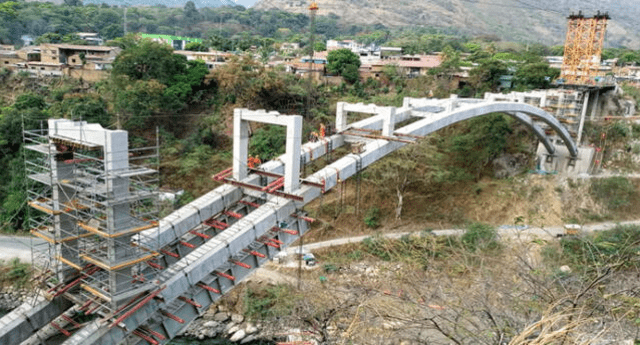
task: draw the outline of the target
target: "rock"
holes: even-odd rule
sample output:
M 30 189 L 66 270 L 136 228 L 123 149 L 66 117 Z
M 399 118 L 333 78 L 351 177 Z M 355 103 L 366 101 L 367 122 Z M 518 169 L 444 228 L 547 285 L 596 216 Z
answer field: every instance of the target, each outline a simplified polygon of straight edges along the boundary
M 206 321 L 202 326 L 202 327 L 207 328 L 216 328 L 219 324 L 219 322 L 213 321 Z
M 523 171 L 526 167 L 526 156 L 522 155 L 517 155 L 505 154 L 493 160 L 494 176 L 497 178 L 505 178 L 514 176 L 518 174 Z
M 238 324 L 243 322 L 244 321 L 244 317 L 242 315 L 236 314 L 232 314 L 231 319 L 234 323 L 238 323 Z
M 216 337 L 217 333 L 215 329 L 208 329 L 203 332 L 203 333 L 206 337 L 211 338 L 212 338 Z
M 563 273 L 564 273 L 568 274 L 572 272 L 571 268 L 569 266 L 565 265 L 563 266 L 562 266 L 558 269 Z
M 221 312 L 226 312 L 227 310 L 227 308 L 223 305 L 218 305 L 218 311 Z
M 239 330 L 233 334 L 229 340 L 233 342 L 237 342 L 244 338 L 245 338 L 246 334 L 244 330 L 241 329 Z
M 236 325 L 230 324 L 231 327 L 225 332 L 228 334 L 233 334 L 240 330 L 240 326 L 238 325 Z
M 258 339 L 257 335 L 249 335 L 240 342 L 240 344 L 245 344 L 254 341 Z
M 229 317 L 228 313 L 224 312 L 219 312 L 214 315 L 213 320 L 219 322 L 223 322 L 229 319 Z
M 257 332 L 258 330 L 259 329 L 252 324 L 251 323 L 247 323 L 245 330 L 246 334 L 252 334 Z
M 196 337 L 200 340 L 203 340 L 205 338 L 204 334 L 200 334 Z

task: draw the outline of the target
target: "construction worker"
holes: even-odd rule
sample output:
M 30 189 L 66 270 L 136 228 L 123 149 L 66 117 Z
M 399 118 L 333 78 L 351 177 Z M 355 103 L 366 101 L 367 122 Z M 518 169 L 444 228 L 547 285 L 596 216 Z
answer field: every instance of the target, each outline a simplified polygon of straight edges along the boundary
M 254 168 L 262 163 L 258 155 L 256 155 L 252 157 L 250 156 L 249 155 L 248 160 L 247 164 L 249 168 Z

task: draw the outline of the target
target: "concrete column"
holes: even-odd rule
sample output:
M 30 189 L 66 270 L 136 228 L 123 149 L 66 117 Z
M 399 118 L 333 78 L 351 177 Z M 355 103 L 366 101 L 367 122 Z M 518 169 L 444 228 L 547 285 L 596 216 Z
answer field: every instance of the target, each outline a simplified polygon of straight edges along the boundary
M 336 116 L 336 131 L 339 132 L 346 130 L 347 126 L 347 115 L 348 113 L 344 110 L 345 102 L 339 102 L 337 103 Z
M 449 102 L 450 102 L 447 106 L 447 111 L 450 112 L 454 111 L 456 109 L 457 105 L 457 101 L 458 95 L 454 94 L 453 94 L 449 96 L 451 97 L 450 98 Z
M 542 92 L 540 100 L 540 107 L 542 108 L 546 107 L 546 103 L 547 101 L 546 96 L 547 98 L 547 94 L 546 92 Z
M 411 99 L 408 97 L 404 97 L 403 102 L 403 108 L 407 108 L 410 107 Z
M 300 182 L 300 155 L 301 147 L 302 125 L 303 116 L 295 115 L 293 116 L 288 116 L 287 121 L 286 151 L 284 191 L 288 193 L 293 193 L 299 188 Z
M 600 92 L 596 90 L 595 93 L 595 99 L 592 103 L 592 110 L 590 116 L 590 120 L 592 121 L 595 119 L 599 112 L 599 96 Z
M 234 109 L 233 145 L 233 178 L 237 181 L 243 180 L 247 177 L 248 173 L 247 165 L 249 137 L 248 122 L 242 120 L 242 115 L 243 109 Z
M 581 140 L 584 124 L 588 106 L 589 96 L 590 92 L 585 92 L 584 95 L 584 99 L 581 114 L 578 131 L 577 136 L 576 145 L 579 147 L 581 144 Z
M 386 107 L 381 109 L 380 113 L 383 117 L 382 136 L 392 136 L 394 131 L 395 121 L 395 115 L 396 107 Z

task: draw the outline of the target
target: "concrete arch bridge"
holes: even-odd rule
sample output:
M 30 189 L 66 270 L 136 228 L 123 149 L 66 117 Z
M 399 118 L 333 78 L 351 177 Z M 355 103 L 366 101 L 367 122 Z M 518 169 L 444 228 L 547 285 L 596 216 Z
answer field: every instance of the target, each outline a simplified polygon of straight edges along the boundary
M 48 259 L 58 284 L 51 283 L 39 296 L 0 319 L 0 344 L 14 345 L 46 336 L 44 329 L 49 325 L 69 336 L 62 344 L 164 344 L 181 332 L 213 303 L 256 269 L 306 232 L 311 220 L 301 210 L 303 206 L 378 160 L 428 134 L 455 123 L 491 113 L 502 112 L 529 126 L 538 137 L 546 151 L 545 162 L 557 160 L 563 150 L 566 166 L 575 169 L 582 158 L 575 143 L 563 125 L 543 110 L 524 103 L 455 98 L 440 100 L 406 98 L 401 108 L 338 102 L 336 116 L 336 134 L 302 145 L 302 117 L 281 115 L 275 112 L 236 109 L 234 113 L 234 166 L 213 177 L 224 184 L 165 217 L 154 228 L 137 228 L 135 232 L 108 227 L 98 231 L 90 226 L 92 219 L 82 219 L 73 239 L 56 237 L 67 222 L 53 222 L 49 250 L 56 253 Z M 52 148 L 54 142 L 104 150 L 104 157 L 126 150 L 126 134 L 68 120 L 50 120 L 44 144 L 32 149 Z M 287 128 L 286 154 L 255 168 L 247 167 L 249 132 L 248 123 L 253 121 L 281 125 Z M 358 150 L 339 159 L 312 175 L 300 178 L 301 167 L 348 143 L 358 142 Z M 108 254 L 119 261 L 105 263 L 85 252 L 78 255 L 72 249 L 82 250 L 89 236 L 104 236 L 107 244 L 115 243 Z M 53 160 L 54 177 L 66 171 L 65 182 L 54 180 L 51 188 L 67 188 L 68 181 L 80 180 L 83 176 L 75 176 L 58 160 Z M 70 211 L 59 200 L 61 193 L 53 193 L 52 214 L 60 218 Z M 119 183 L 127 183 L 130 175 L 105 173 L 102 179 L 114 182 L 105 185 L 106 190 Z M 80 325 L 73 319 L 74 309 L 97 315 L 95 320 Z M 131 244 L 153 257 L 125 259 Z M 106 215 L 117 220 L 127 215 L 128 210 L 113 206 Z M 346 121 L 350 112 L 370 114 L 366 119 L 353 123 Z M 535 120 L 555 131 L 562 144 L 547 136 L 544 129 Z M 416 117 L 416 121 L 399 129 L 396 125 Z M 121 188 L 123 203 L 132 198 Z M 124 247 L 112 241 L 125 238 Z

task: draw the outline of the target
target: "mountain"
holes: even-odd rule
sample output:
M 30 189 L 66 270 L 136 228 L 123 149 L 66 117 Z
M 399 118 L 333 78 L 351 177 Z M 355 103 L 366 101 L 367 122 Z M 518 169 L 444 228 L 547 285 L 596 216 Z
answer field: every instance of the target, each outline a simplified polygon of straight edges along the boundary
M 142 6 L 165 5 L 168 7 L 184 7 L 184 6 L 188 0 L 110 0 L 84 0 L 83 4 L 100 4 L 105 3 L 109 5 L 116 5 L 120 6 L 124 5 L 131 6 Z M 213 7 L 242 5 L 247 7 L 253 4 L 256 0 L 192 0 L 195 4 L 197 8 L 208 7 Z M 54 2 L 60 3 L 64 2 L 61 0 L 54 0 Z
M 495 35 L 505 40 L 516 41 L 538 42 L 550 45 L 563 44 L 566 33 L 566 16 L 581 10 L 586 16 L 594 15 L 597 10 L 611 14 L 605 46 L 614 47 L 624 46 L 635 49 L 640 48 L 640 23 L 637 19 L 640 15 L 640 8 L 637 4 L 637 0 L 620 0 L 612 1 L 590 0 L 410 0 L 318 0 L 319 15 L 333 14 L 339 16 L 343 24 L 382 24 L 389 27 L 408 26 L 419 26 L 441 28 L 454 28 L 469 35 Z M 296 13 L 307 13 L 311 0 L 260 0 L 252 8 L 266 10 L 274 8 Z

